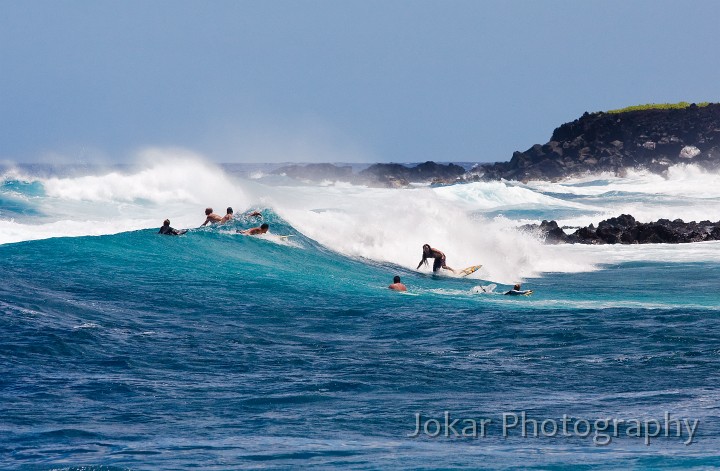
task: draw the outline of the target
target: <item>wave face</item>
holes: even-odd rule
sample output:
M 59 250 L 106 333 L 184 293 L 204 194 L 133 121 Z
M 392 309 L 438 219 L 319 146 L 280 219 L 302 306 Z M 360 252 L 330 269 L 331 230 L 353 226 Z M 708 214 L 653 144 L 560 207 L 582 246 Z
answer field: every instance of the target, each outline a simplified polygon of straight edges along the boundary
M 628 211 L 641 221 L 660 217 L 719 220 L 717 176 L 689 167 L 673 168 L 666 179 L 636 172 L 624 180 L 605 175 L 561 182 L 500 182 L 393 190 L 340 185 L 310 186 L 258 175 L 247 180 L 191 155 L 152 152 L 147 165 L 66 174 L 17 168 L 5 172 L 0 189 L 0 407 L 0 468 L 28 467 L 105 469 L 158 468 L 344 467 L 371 468 L 464 467 L 566 469 L 581 461 L 591 467 L 624 468 L 631 457 L 635 469 L 673 467 L 706 469 L 718 465 L 716 451 L 720 445 L 718 370 L 720 243 L 630 246 L 546 246 L 515 227 L 544 218 L 572 226 Z M 700 420 L 696 438 L 690 446 L 674 436 L 653 437 L 650 443 L 622 432 L 606 446 L 595 445 L 592 436 L 523 438 L 519 429 L 502 438 L 502 414 L 524 412 L 532 419 L 663 419 L 664 415 Z M 455 418 L 491 419 L 485 438 L 412 437 L 416 415 L 442 419 L 446 410 Z M 483 268 L 466 279 L 416 269 L 424 242 L 441 249 L 454 269 L 482 262 Z M 221 213 L 230 204 L 238 217 L 228 225 L 199 228 L 207 205 Z M 252 238 L 235 233 L 261 222 L 246 213 L 259 208 L 271 231 Z M 164 218 L 191 232 L 177 238 L 155 234 Z M 518 280 L 535 293 L 528 297 L 502 296 Z M 410 289 L 405 295 L 386 289 L 397 274 Z M 495 294 L 472 289 L 493 282 L 498 285 Z

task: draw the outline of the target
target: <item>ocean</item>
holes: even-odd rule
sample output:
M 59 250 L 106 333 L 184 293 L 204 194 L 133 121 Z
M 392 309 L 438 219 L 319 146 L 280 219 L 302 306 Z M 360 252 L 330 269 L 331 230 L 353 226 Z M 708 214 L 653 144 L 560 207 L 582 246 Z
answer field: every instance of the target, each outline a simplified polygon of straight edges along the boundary
M 596 175 L 556 182 L 484 182 L 443 186 L 416 185 L 403 189 L 380 189 L 328 182 L 309 184 L 270 174 L 266 166 L 218 166 L 192 156 L 150 155 L 146 163 L 120 167 L 11 166 L 2 171 L 0 194 L 0 469 L 453 469 L 718 469 L 720 460 L 720 242 L 673 245 L 548 245 L 518 227 L 552 218 L 568 230 L 626 213 L 645 223 L 659 218 L 720 221 L 720 176 L 688 165 L 674 167 L 663 177 L 638 171 L 623 177 Z M 482 263 L 481 269 L 465 279 L 418 266 L 425 242 L 443 251 L 453 269 Z M 230 205 L 237 219 L 223 226 L 201 227 L 208 205 L 222 216 Z M 190 232 L 175 238 L 156 234 L 164 219 Z M 235 232 L 268 222 L 268 234 L 250 237 Z M 534 293 L 529 296 L 503 296 L 517 282 Z M 407 294 L 387 289 L 397 274 L 408 287 Z M 472 288 L 496 284 L 489 294 Z M 263 221 L 246 214 L 260 209 Z

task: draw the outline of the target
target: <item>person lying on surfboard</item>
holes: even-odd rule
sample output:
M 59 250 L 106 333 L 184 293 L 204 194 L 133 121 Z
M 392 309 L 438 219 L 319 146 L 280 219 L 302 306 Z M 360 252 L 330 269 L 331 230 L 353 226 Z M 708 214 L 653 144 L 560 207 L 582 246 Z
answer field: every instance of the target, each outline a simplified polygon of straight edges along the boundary
M 437 272 L 441 268 L 452 271 L 455 274 L 455 270 L 446 265 L 446 258 L 445 254 L 437 249 L 432 248 L 428 243 L 423 246 L 423 251 L 422 258 L 420 262 L 417 267 L 418 270 L 422 264 L 428 265 L 427 258 L 434 258 L 433 268 L 433 272 Z
M 223 224 L 233 219 L 233 211 L 232 207 L 228 207 L 226 211 L 226 215 L 221 219 L 220 224 Z
M 184 234 L 188 231 L 186 230 L 179 230 L 175 229 L 170 226 L 170 220 L 166 219 L 163 224 L 158 233 L 158 234 L 169 235 L 180 235 Z
M 269 229 L 269 225 L 267 223 L 263 223 L 261 226 L 244 230 L 238 230 L 235 232 L 245 235 L 258 235 L 267 233 Z
M 400 276 L 395 276 L 393 280 L 393 284 L 389 285 L 388 288 L 395 291 L 407 291 L 407 289 L 405 285 L 401 282 L 401 280 Z
M 513 289 L 504 293 L 506 295 L 525 295 L 525 296 L 529 295 L 533 293 L 533 290 L 521 290 L 521 285 L 522 284 L 518 283 L 513 286 Z
M 205 227 L 208 223 L 213 224 L 220 222 L 222 219 L 222 217 L 214 213 L 212 208 L 208 207 L 205 211 L 206 219 L 204 223 L 200 225 Z

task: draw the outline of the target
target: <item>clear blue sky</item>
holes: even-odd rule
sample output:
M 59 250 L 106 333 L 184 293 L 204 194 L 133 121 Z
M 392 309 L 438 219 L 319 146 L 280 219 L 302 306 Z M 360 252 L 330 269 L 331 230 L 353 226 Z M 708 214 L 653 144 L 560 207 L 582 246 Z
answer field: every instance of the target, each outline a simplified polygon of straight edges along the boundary
M 652 102 L 720 101 L 720 55 L 718 35 L 720 1 L 607 0 L 391 1 L 385 0 L 257 1 L 31 1 L 0 0 L 0 160 L 33 161 L 53 159 L 124 161 L 144 146 L 173 146 L 192 150 L 219 162 L 298 161 L 506 161 L 516 151 L 547 142 L 554 128 L 587 112 Z

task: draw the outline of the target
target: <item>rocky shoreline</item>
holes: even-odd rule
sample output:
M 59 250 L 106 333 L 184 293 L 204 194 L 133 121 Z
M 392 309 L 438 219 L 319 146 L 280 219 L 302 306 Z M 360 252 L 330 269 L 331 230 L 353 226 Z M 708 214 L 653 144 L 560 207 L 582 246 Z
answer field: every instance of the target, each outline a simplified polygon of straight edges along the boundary
M 564 178 L 595 173 L 610 172 L 622 177 L 630 169 L 644 169 L 657 174 L 664 174 L 670 166 L 682 163 L 691 163 L 707 169 L 720 169 L 720 102 L 701 105 L 691 104 L 684 108 L 630 110 L 632 111 L 585 113 L 579 118 L 555 129 L 548 143 L 535 145 L 523 152 L 514 152 L 509 162 L 479 163 L 468 170 L 456 164 L 443 164 L 430 161 L 414 166 L 392 163 L 378 163 L 355 174 L 350 166 L 327 164 L 290 165 L 277 169 L 273 173 L 309 182 L 336 181 L 383 187 L 405 187 L 414 182 L 449 184 L 478 181 L 507 180 L 525 181 L 532 180 L 547 180 L 556 181 Z
M 524 152 L 515 152 L 511 161 L 477 166 L 477 179 L 490 180 L 504 179 L 521 181 L 534 180 L 554 180 L 585 174 L 611 172 L 622 177 L 628 169 L 645 169 L 661 175 L 671 166 L 681 163 L 692 163 L 708 169 L 720 168 L 720 104 L 712 103 L 702 106 L 691 104 L 687 108 L 671 109 L 650 109 L 613 113 L 608 112 L 588 113 L 572 122 L 564 124 L 555 129 L 549 142 L 543 145 L 537 144 Z
M 601 221 L 597 226 L 591 225 L 576 230 L 572 234 L 568 234 L 554 221 L 543 220 L 540 225 L 534 224 L 522 226 L 521 230 L 539 235 L 548 244 L 574 243 L 585 244 L 614 244 L 685 243 L 720 240 L 720 222 L 703 221 L 697 222 L 685 222 L 679 218 L 673 221 L 662 219 L 647 223 L 640 223 L 631 215 L 624 214 L 617 217 Z
M 376 163 L 357 173 L 353 173 L 352 167 L 327 164 L 290 165 L 276 169 L 271 173 L 284 176 L 307 182 L 336 181 L 378 187 L 399 188 L 406 187 L 413 183 L 450 184 L 464 181 L 462 177 L 467 173 L 465 168 L 455 164 L 442 164 L 429 161 L 414 166 L 410 166 L 394 163 Z
M 455 164 L 441 164 L 430 161 L 413 166 L 392 163 L 372 165 L 356 174 L 351 167 L 327 164 L 290 165 L 277 169 L 273 173 L 309 182 L 336 181 L 379 187 L 405 187 L 416 182 L 444 185 L 478 181 L 511 180 L 519 181 L 538 180 L 555 181 L 570 177 L 609 172 L 621 177 L 630 169 L 643 169 L 663 176 L 672 165 L 689 163 L 711 170 L 720 170 L 720 103 L 706 103 L 699 105 L 683 103 L 665 106 L 649 105 L 611 112 L 585 113 L 579 118 L 555 129 L 549 142 L 543 145 L 537 144 L 524 152 L 514 152 L 510 161 L 476 165 L 469 169 Z M 720 222 L 659 219 L 648 223 L 640 223 L 631 215 L 624 214 L 574 231 L 570 235 L 553 220 L 524 226 L 522 230 L 539 234 L 547 243 L 614 244 L 683 243 L 720 240 Z

